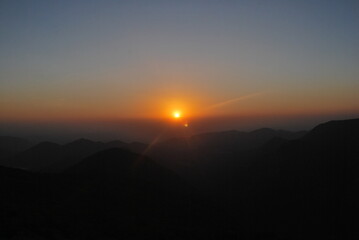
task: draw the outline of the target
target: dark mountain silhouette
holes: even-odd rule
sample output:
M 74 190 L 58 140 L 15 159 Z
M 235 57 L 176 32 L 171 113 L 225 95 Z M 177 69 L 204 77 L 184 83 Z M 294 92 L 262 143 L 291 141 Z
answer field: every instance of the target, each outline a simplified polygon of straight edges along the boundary
M 358 223 L 357 218 L 359 211 L 357 202 L 359 194 L 359 166 L 358 129 L 359 119 L 354 120 L 336 121 L 322 124 L 315 128 L 302 138 L 297 140 L 287 141 L 280 140 L 279 144 L 273 142 L 274 138 L 260 149 L 251 153 L 242 154 L 236 161 L 228 161 L 226 165 L 208 177 L 216 180 L 217 184 L 211 184 L 212 197 L 214 195 L 222 205 L 248 219 L 259 229 L 288 237 L 296 236 L 318 238 L 353 239 L 358 238 L 358 232 L 355 227 Z M 273 143 L 274 149 L 269 148 Z
M 310 133 L 306 135 L 305 140 L 312 143 L 312 144 L 324 146 L 336 145 L 340 145 L 342 148 L 345 144 L 348 147 L 358 147 L 359 139 L 358 141 L 359 129 L 359 122 L 356 118 L 351 120 L 332 121 L 325 123 L 321 124 L 314 128 Z
M 53 186 L 49 183 L 48 179 L 36 174 L 22 170 L 3 167 L 0 167 L 0 195 L 2 196 L 0 200 L 0 239 L 32 239 L 42 235 L 40 239 L 44 239 L 48 236 L 40 233 L 49 230 L 49 219 L 52 214 L 52 204 L 55 199 L 51 199 Z
M 55 143 L 47 142 L 42 142 L 8 159 L 3 165 L 7 166 L 24 169 L 31 169 L 40 168 L 49 164 L 61 160 L 61 145 Z
M 139 143 L 126 143 L 119 141 L 114 141 L 106 143 L 93 141 L 85 139 L 79 139 L 64 145 L 47 142 L 42 142 L 35 146 L 6 159 L 2 161 L 2 165 L 12 167 L 26 169 L 33 171 L 54 172 L 59 172 L 79 162 L 84 158 L 102 150 L 113 148 L 121 148 L 128 149 L 132 151 L 140 153 L 145 149 L 146 145 Z
M 146 233 L 151 234 L 166 234 L 168 225 L 173 225 L 186 229 L 188 221 L 190 220 L 189 205 L 192 199 L 193 189 L 171 172 L 159 166 L 149 159 L 128 151 L 116 148 L 103 151 L 87 158 L 65 171 L 73 180 L 74 184 L 70 200 L 66 200 L 65 209 L 70 209 L 69 216 L 74 209 L 82 213 L 78 218 L 71 221 L 80 222 L 84 226 L 92 228 L 99 232 L 117 236 L 125 234 L 141 235 Z M 167 214 L 172 214 L 177 217 L 173 218 Z M 148 228 L 154 228 L 150 231 L 144 229 Z
M 0 136 L 0 164 L 1 162 L 1 161 L 22 151 L 23 151 L 32 146 L 31 142 L 25 139 L 15 137 L 5 136 Z
M 82 239 L 154 239 L 190 238 L 204 236 L 209 236 L 214 233 L 209 227 L 221 229 L 226 227 L 209 217 L 214 216 L 223 217 L 219 211 L 214 208 L 190 186 L 172 172 L 158 165 L 149 159 L 128 151 L 116 148 L 99 152 L 83 160 L 62 174 L 51 175 L 27 172 L 20 170 L 1 167 L 0 171 L 2 180 L 0 184 L 1 193 L 7 196 L 6 200 L 1 202 L 1 211 L 6 213 L 6 218 L 1 218 L 0 231 L 3 236 L 18 238 L 28 238 L 33 237 L 51 239 L 59 238 Z
M 278 150 L 281 147 L 288 142 L 289 142 L 289 140 L 281 138 L 282 137 L 275 137 L 273 138 L 261 146 L 259 150 L 257 151 L 263 151 L 263 152 L 267 151 L 270 152 L 274 152 Z
M 159 144 L 151 154 L 159 159 L 161 163 L 169 167 L 206 192 L 210 198 L 215 198 L 222 207 L 241 216 L 240 222 L 245 225 L 246 219 L 261 232 L 269 232 L 293 237 L 294 232 L 303 237 L 311 233 L 319 237 L 325 233 L 327 237 L 335 238 L 341 234 L 342 238 L 347 239 L 354 234 L 354 216 L 359 213 L 355 202 L 359 193 L 356 189 L 359 182 L 358 166 L 359 152 L 359 144 L 358 119 L 352 120 L 334 121 L 320 125 L 304 136 L 300 134 L 292 138 L 271 134 L 271 130 L 265 129 L 251 132 L 245 141 L 244 134 L 233 131 L 216 134 L 206 134 L 187 139 L 173 139 Z
M 204 184 L 216 184 L 215 178 L 205 177 L 213 172 L 217 173 L 223 166 L 227 167 L 226 162 L 234 162 L 238 163 L 237 159 L 242 158 L 247 152 L 254 151 L 259 151 L 260 148 L 274 138 L 280 138 L 284 141 L 302 137 L 307 133 L 304 131 L 296 132 L 292 132 L 280 130 L 275 130 L 267 128 L 263 128 L 250 132 L 231 131 L 207 133 L 196 135 L 189 138 L 173 138 L 154 145 L 147 152 L 148 155 L 157 160 L 157 162 L 175 171 L 179 174 L 187 178 L 192 182 L 196 182 L 196 185 L 201 186 Z M 246 160 L 242 160 L 240 164 L 246 164 Z M 209 179 L 211 183 L 206 183 Z
M 63 159 L 48 167 L 43 169 L 46 171 L 61 171 L 69 167 L 74 165 L 80 161 L 84 158 L 89 156 L 99 151 L 107 149 L 116 148 L 126 149 L 135 153 L 141 154 L 147 146 L 144 144 L 135 142 L 131 143 L 125 143 L 119 140 L 113 141 L 107 143 L 99 142 L 95 142 L 88 140 L 84 139 L 80 139 L 63 146 Z
M 232 131 L 221 133 L 204 134 L 188 139 L 176 138 L 160 143 L 149 150 L 151 158 L 121 148 L 124 143 L 117 141 L 107 144 L 115 148 L 100 151 L 78 160 L 61 173 L 56 174 L 28 172 L 18 169 L 0 168 L 0 189 L 1 199 L 0 212 L 6 217 L 0 218 L 0 237 L 21 239 L 206 239 L 358 239 L 359 193 L 359 119 L 322 123 L 304 135 L 264 129 L 247 133 Z M 69 144 L 67 149 L 86 149 L 90 145 L 94 150 L 98 143 L 81 140 Z M 59 147 L 48 143 L 56 152 Z M 147 146 L 134 144 L 143 150 Z M 152 159 L 157 153 L 161 160 Z M 59 146 L 62 152 L 66 145 Z M 169 166 L 180 175 L 175 174 Z
M 250 132 L 230 131 L 222 132 L 206 133 L 193 136 L 189 138 L 173 138 L 159 143 L 155 145 L 150 149 L 149 154 L 161 159 L 164 158 L 175 158 L 180 157 L 180 160 L 189 158 L 188 154 L 192 154 L 189 152 L 197 152 L 212 151 L 225 153 L 226 152 L 236 152 L 252 150 L 259 148 L 273 138 L 280 138 L 289 140 L 303 137 L 306 133 L 305 131 L 297 132 L 292 132 L 280 130 L 274 130 L 267 128 L 263 128 Z
M 106 143 L 106 146 L 109 148 L 120 148 L 129 150 L 132 152 L 140 154 L 144 152 L 146 150 L 147 146 L 146 144 L 139 142 L 124 143 L 124 142 L 117 140 L 113 141 L 111 141 Z
M 83 160 L 67 169 L 64 173 L 72 175 L 83 176 L 90 176 L 94 178 L 106 178 L 108 181 L 110 177 L 121 178 L 141 178 L 145 183 L 153 182 L 162 185 L 167 183 L 161 183 L 162 179 L 170 180 L 173 184 L 174 179 L 179 182 L 180 178 L 166 169 L 160 166 L 148 158 L 129 151 L 124 149 L 114 148 L 99 152 Z M 171 176 L 173 179 L 169 179 Z
M 307 133 L 304 131 L 296 132 L 292 132 L 281 130 L 275 130 L 268 128 L 263 128 L 251 132 L 229 131 L 225 132 L 213 133 L 207 133 L 193 136 L 190 140 L 191 144 L 197 147 L 209 147 L 232 148 L 234 147 L 238 150 L 246 150 L 255 149 L 261 146 L 265 143 L 271 139 L 275 137 L 279 137 L 285 139 L 296 139 L 302 137 Z
M 175 167 L 167 166 L 173 169 L 177 169 L 179 165 L 186 164 L 194 159 L 206 159 L 208 155 L 218 158 L 217 154 L 224 154 L 230 152 L 234 152 L 257 148 L 273 137 L 281 137 L 287 139 L 293 139 L 302 136 L 305 132 L 298 132 L 294 133 L 280 130 L 260 129 L 249 133 L 243 132 L 233 131 L 195 135 L 189 139 L 181 138 L 174 138 L 153 146 L 147 154 L 160 160 L 162 164 L 174 163 Z M 127 143 L 118 140 L 105 143 L 101 142 L 96 142 L 85 139 L 79 139 L 61 146 L 57 145 L 58 149 L 54 150 L 55 144 L 46 143 L 41 143 L 25 151 L 13 155 L 2 160 L 1 164 L 5 166 L 27 169 L 33 171 L 58 172 L 63 170 L 75 164 L 84 158 L 99 151 L 112 148 L 122 148 L 140 154 L 147 149 L 147 145 L 139 142 Z M 206 155 L 197 156 L 196 151 Z M 173 159 L 168 162 L 167 159 Z M 211 152 L 206 151 L 215 151 L 215 153 Z
M 56 172 L 61 171 L 75 164 L 80 161 L 84 158 L 89 156 L 97 152 L 108 148 L 105 143 L 101 142 L 95 142 L 90 140 L 84 139 L 79 139 L 70 143 L 63 145 L 61 151 L 61 159 L 51 164 L 47 164 L 46 166 L 42 166 L 39 170 L 48 171 L 54 171 Z

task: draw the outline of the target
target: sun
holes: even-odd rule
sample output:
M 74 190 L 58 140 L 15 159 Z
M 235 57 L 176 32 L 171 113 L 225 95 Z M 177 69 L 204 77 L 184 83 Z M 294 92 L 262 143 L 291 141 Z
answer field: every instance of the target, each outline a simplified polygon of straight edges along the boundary
M 172 114 L 173 118 L 177 118 L 175 119 L 181 118 L 182 115 L 181 112 L 177 111 L 174 111 Z

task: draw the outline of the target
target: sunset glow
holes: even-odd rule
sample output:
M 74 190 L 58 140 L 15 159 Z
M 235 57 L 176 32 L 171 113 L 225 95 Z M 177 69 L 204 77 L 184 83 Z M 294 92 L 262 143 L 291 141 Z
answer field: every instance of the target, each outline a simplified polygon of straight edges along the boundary
M 63 133 L 63 126 L 76 131 L 78 125 L 97 124 L 111 133 L 130 131 L 126 123 L 136 125 L 126 136 L 139 135 L 154 136 L 158 133 L 154 130 L 172 124 L 182 129 L 189 120 L 191 130 L 200 132 L 222 130 L 264 127 L 276 123 L 279 128 L 285 128 L 290 125 L 299 128 L 314 126 L 318 121 L 359 116 L 359 84 L 358 51 L 359 35 L 357 29 L 359 19 L 357 1 L 319 1 L 315 4 L 298 1 L 284 1 L 280 4 L 269 1 L 208 1 L 155 1 L 149 5 L 146 1 L 90 1 L 60 1 L 55 4 L 51 1 L 19 1 L 6 1 L 2 5 L 0 50 L 0 129 L 8 131 L 10 125 L 17 131 L 21 127 L 33 131 L 34 127 L 27 124 L 35 124 L 39 128 Z M 93 135 L 101 132 L 96 125 Z
M 175 119 L 181 118 L 181 112 L 177 111 L 174 111 L 173 114 L 173 118 L 177 118 Z
M 196 239 L 239 238 L 248 239 L 315 238 L 348 240 L 359 236 L 358 220 L 354 217 L 359 215 L 359 175 L 357 162 L 359 155 L 359 0 L 271 0 L 186 0 L 137 0 L 133 1 L 69 0 L 2 0 L 0 4 L 0 161 L 0 211 L 6 214 L 0 218 L 0 238 L 19 239 L 114 239 L 175 238 Z

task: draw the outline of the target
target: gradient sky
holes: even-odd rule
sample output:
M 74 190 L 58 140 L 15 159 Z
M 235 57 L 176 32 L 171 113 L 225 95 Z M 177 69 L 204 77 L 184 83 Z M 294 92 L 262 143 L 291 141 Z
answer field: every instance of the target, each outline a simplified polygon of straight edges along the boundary
M 167 117 L 173 109 L 181 109 L 188 117 L 223 116 L 266 116 L 283 115 L 358 114 L 359 108 L 359 1 L 325 0 L 302 1 L 250 0 L 246 1 L 218 0 L 197 1 L 193 0 L 167 1 L 62 0 L 27 1 L 1 0 L 0 8 L 0 120 L 4 122 L 25 121 L 65 121 L 92 119 L 110 120 L 124 118 L 158 118 Z

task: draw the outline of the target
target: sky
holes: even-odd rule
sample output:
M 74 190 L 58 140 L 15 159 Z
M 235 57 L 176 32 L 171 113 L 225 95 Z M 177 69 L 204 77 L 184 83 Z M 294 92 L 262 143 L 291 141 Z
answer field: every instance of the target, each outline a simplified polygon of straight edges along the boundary
M 70 123 L 127 121 L 145 119 L 152 121 L 170 118 L 173 111 L 180 110 L 184 118 L 191 121 L 218 118 L 219 129 L 236 128 L 235 124 L 229 124 L 224 119 L 236 122 L 246 119 L 251 122 L 261 119 L 262 123 L 251 127 L 260 127 L 265 124 L 265 120 L 280 119 L 283 127 L 295 124 L 295 119 L 321 118 L 359 117 L 359 2 L 346 0 L 279 1 L 275 0 L 208 0 L 154 1 L 75 0 L 67 1 L 43 0 L 10 1 L 0 0 L 0 131 L 17 124 Z

